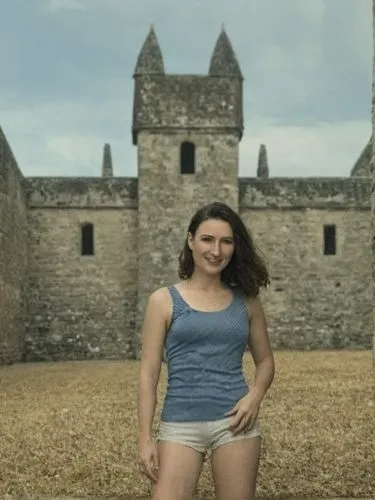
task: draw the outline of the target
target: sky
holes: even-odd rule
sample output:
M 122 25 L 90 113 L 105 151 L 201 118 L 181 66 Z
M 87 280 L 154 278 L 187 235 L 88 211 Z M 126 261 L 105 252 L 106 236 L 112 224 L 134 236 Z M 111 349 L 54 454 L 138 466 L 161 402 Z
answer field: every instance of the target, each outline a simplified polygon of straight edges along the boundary
M 0 33 L 0 57 L 3 65 L 0 83 L 0 123 L 21 169 L 25 176 L 100 176 L 104 143 L 110 143 L 115 176 L 137 176 L 137 153 L 130 136 L 133 100 L 133 72 L 139 51 L 152 23 L 160 44 L 167 73 L 207 74 L 213 48 L 223 23 L 238 58 L 244 78 L 244 135 L 240 144 L 239 176 L 255 177 L 260 143 L 266 144 L 271 177 L 349 176 L 351 169 L 370 137 L 371 127 L 372 37 L 372 1 L 367 0 L 193 0 L 186 2 L 171 0 L 6 0 L 1 0 Z

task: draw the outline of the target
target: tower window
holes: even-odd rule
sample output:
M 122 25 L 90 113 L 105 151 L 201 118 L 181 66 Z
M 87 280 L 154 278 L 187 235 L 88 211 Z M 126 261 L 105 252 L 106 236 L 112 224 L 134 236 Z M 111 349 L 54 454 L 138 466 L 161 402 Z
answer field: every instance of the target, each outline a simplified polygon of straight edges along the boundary
M 327 255 L 335 255 L 336 253 L 336 226 L 334 225 L 324 225 L 324 254 Z
M 181 144 L 180 151 L 180 168 L 182 174 L 195 174 L 195 145 L 190 142 L 186 141 Z
M 81 255 L 94 255 L 94 229 L 93 224 L 89 223 L 86 223 L 82 225 L 81 230 Z

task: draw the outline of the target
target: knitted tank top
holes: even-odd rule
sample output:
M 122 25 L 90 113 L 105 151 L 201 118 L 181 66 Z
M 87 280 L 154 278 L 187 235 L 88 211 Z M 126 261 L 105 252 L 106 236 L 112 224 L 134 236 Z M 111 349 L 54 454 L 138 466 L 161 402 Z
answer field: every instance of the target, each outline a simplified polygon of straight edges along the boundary
M 162 411 L 161 420 L 178 422 L 207 421 L 225 418 L 225 414 L 250 390 L 243 372 L 243 356 L 249 336 L 249 318 L 243 294 L 240 290 L 233 290 L 233 297 L 229 306 L 219 311 L 204 312 L 193 309 L 185 301 L 175 287 L 169 288 L 173 302 L 173 310 L 171 323 L 165 341 L 168 371 L 168 384 Z

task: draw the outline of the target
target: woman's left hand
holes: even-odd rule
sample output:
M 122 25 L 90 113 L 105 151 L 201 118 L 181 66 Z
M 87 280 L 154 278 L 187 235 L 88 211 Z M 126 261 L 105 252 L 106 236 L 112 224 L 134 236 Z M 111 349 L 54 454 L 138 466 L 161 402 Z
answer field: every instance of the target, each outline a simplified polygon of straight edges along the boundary
M 258 396 L 256 395 L 251 390 L 248 394 L 238 401 L 236 405 L 230 411 L 225 414 L 227 416 L 235 415 L 228 429 L 232 430 L 233 434 L 237 434 L 242 432 L 248 427 L 254 424 L 258 415 L 260 407 L 261 402 Z

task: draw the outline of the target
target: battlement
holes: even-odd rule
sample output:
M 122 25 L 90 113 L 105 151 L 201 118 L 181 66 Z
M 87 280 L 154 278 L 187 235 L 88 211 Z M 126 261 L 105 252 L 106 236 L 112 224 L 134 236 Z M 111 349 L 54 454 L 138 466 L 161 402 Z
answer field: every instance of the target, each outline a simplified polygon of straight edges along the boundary
M 362 210 L 370 210 L 370 196 L 371 186 L 368 178 L 350 178 L 239 178 L 239 204 L 241 208 L 264 209 L 324 209 L 347 210 L 353 209 Z
M 136 145 L 136 133 L 141 130 L 149 130 L 174 128 L 190 130 L 198 129 L 211 130 L 223 129 L 226 131 L 233 130 L 241 137 L 243 128 L 242 107 L 242 81 L 225 77 L 217 78 L 209 76 L 189 75 L 154 75 L 142 77 L 135 87 L 133 124 L 134 140 Z
M 239 178 L 239 208 L 264 209 L 299 209 L 370 210 L 370 193 L 371 187 L 367 178 L 355 178 Z M 83 178 L 53 177 L 26 177 L 29 208 L 83 208 L 87 209 L 118 208 L 138 209 L 138 179 L 126 177 L 103 178 L 91 177 Z
M 72 178 L 66 177 L 26 177 L 29 208 L 86 208 L 92 209 L 115 208 L 124 209 L 122 208 L 136 209 L 138 205 L 137 197 L 138 181 L 136 178 L 121 177 L 113 178 L 83 177 Z
M 352 209 L 363 210 L 370 210 L 370 196 L 371 186 L 367 178 L 344 177 L 340 178 L 302 178 L 268 178 L 242 177 L 238 179 L 239 185 L 239 204 L 240 208 L 263 209 L 319 209 L 348 210 Z M 29 208 L 90 208 L 94 209 L 109 208 L 121 208 L 138 209 L 138 179 L 130 177 L 101 178 L 97 177 L 26 177 Z

